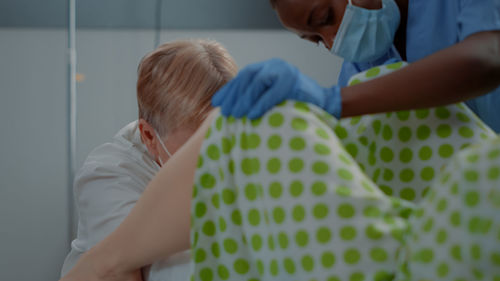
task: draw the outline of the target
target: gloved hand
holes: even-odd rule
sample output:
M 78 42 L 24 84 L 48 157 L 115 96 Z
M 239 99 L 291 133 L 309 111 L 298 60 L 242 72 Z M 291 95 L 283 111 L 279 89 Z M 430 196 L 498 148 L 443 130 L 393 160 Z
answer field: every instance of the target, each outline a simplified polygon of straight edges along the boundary
M 212 99 L 213 106 L 220 106 L 222 114 L 226 116 L 233 116 L 237 118 L 247 115 L 248 118 L 253 119 L 258 118 L 276 105 L 285 100 L 290 99 L 315 104 L 334 116 L 340 119 L 341 111 L 341 102 L 340 89 L 337 85 L 331 88 L 323 88 L 310 78 L 300 73 L 297 68 L 282 60 L 278 59 L 272 59 L 267 61 L 250 65 L 241 70 L 236 77 L 217 92 Z

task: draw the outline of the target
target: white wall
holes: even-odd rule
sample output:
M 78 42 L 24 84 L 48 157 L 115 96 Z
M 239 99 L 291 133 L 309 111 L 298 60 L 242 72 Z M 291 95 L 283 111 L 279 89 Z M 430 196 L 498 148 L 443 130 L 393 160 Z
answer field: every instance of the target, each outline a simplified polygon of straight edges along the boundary
M 65 30 L 34 30 L 0 29 L 0 129 L 1 133 L 0 144 L 0 280 L 57 280 L 61 263 L 68 249 L 67 186 L 67 149 L 66 46 Z M 78 30 L 77 37 L 78 71 L 85 78 L 78 85 L 78 129 L 77 160 L 80 166 L 92 148 L 110 139 L 119 128 L 136 118 L 135 82 L 137 65 L 143 55 L 153 49 L 154 33 L 150 31 L 114 31 Z M 341 61 L 328 53 L 325 49 L 299 39 L 294 35 L 285 31 L 172 31 L 162 33 L 162 42 L 182 37 L 215 39 L 224 44 L 240 66 L 273 57 L 281 57 L 296 65 L 304 72 L 326 86 L 335 83 Z
M 0 280 L 57 280 L 57 271 L 67 248 L 67 206 L 66 115 L 66 61 L 65 54 L 66 36 L 62 31 L 0 30 L 0 185 Z

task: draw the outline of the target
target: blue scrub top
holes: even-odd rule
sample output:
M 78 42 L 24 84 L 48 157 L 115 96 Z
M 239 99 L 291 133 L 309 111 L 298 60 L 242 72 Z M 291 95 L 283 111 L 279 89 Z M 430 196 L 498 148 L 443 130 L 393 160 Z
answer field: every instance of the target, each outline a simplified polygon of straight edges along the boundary
M 408 62 L 414 62 L 436 52 L 451 46 L 463 40 L 470 35 L 482 31 L 500 30 L 500 0 L 409 0 L 406 49 Z M 500 133 L 500 88 L 488 94 L 465 102 L 482 120 L 498 133 Z M 395 47 L 392 47 L 390 51 L 382 57 L 370 63 L 356 63 L 344 62 L 338 81 L 339 86 L 346 86 L 350 77 L 355 74 L 391 60 L 399 60 L 400 56 Z

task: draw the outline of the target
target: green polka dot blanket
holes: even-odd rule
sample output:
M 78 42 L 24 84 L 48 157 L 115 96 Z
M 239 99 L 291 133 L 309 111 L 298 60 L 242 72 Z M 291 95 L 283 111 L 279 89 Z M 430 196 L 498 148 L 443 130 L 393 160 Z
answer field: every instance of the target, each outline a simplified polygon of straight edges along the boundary
M 313 105 L 289 101 L 278 106 L 257 120 L 216 117 L 201 148 L 194 184 L 191 221 L 192 263 L 192 280 L 323 280 L 327 281 L 350 280 L 500 280 L 500 218 L 494 214 L 500 207 L 500 140 L 462 104 L 423 110 L 371 115 L 339 121 Z M 353 85 L 403 67 L 400 63 L 371 69 L 350 79 Z M 480 141 L 480 146 L 469 146 Z

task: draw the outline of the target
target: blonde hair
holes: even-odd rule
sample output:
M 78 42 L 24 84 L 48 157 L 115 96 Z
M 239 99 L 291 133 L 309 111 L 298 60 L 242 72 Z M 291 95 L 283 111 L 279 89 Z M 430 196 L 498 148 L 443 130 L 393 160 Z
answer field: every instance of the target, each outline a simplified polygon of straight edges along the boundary
M 198 40 L 178 40 L 163 44 L 142 59 L 138 68 L 137 95 L 139 114 L 139 118 L 143 119 L 155 128 L 162 137 L 173 132 L 182 126 L 198 127 L 212 108 L 211 99 L 214 93 L 237 74 L 237 66 L 233 59 L 222 45 L 212 40 Z

